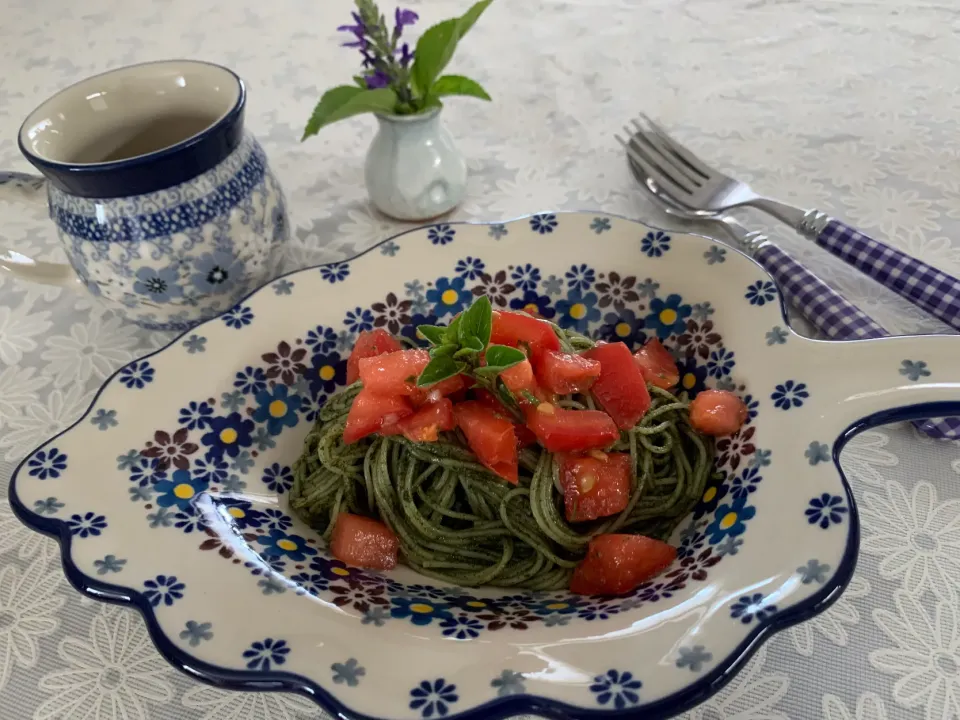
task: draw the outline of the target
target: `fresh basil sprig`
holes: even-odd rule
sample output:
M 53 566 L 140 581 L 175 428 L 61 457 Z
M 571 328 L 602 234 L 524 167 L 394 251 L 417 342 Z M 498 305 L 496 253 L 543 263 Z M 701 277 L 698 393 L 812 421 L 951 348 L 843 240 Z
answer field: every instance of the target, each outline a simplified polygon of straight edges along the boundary
M 465 311 L 453 319 L 447 327 L 420 324 L 417 329 L 419 336 L 426 339 L 431 345 L 429 352 L 431 360 L 417 379 L 417 385 L 421 387 L 432 385 L 461 373 L 470 375 L 482 383 L 496 389 L 492 384 L 500 373 L 526 359 L 525 353 L 515 348 L 490 343 L 492 328 L 492 307 L 487 296 L 481 296 Z

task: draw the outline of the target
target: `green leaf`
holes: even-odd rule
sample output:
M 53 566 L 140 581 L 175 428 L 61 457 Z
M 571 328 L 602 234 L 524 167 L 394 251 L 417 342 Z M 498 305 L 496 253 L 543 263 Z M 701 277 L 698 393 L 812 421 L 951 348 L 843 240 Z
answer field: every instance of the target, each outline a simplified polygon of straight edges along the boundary
M 480 0 L 471 7 L 458 21 L 457 32 L 458 30 L 458 40 L 463 38 L 476 22 L 480 16 L 487 8 L 491 4 L 493 0 Z
M 443 337 L 443 343 L 459 344 L 459 336 L 458 331 L 462 315 L 457 315 L 450 323 L 447 327 Z
M 370 90 L 352 86 L 340 86 L 330 89 L 322 96 L 306 126 L 302 140 L 315 134 L 324 126 L 355 115 L 370 112 L 392 112 L 397 100 L 395 92 L 390 87 Z
M 361 75 L 354 75 L 353 79 L 357 86 L 362 89 L 366 89 L 367 87 L 366 83 L 366 79 Z
M 522 351 L 512 347 L 501 345 L 490 345 L 486 351 L 486 361 L 488 367 L 496 367 L 503 370 L 524 361 L 526 357 Z
M 459 349 L 459 345 L 450 343 L 446 343 L 433 348 L 429 352 L 431 358 L 442 356 L 446 356 L 451 357 L 457 353 Z
M 458 374 L 466 368 L 466 364 L 461 362 L 457 362 L 448 356 L 439 356 L 433 358 L 424 369 L 421 373 L 417 381 L 417 386 L 422 387 L 431 385 Z
M 433 345 L 438 346 L 443 344 L 446 328 L 437 326 L 427 325 L 419 325 L 417 328 L 417 333 Z
M 481 295 L 467 310 L 462 313 L 458 331 L 458 338 L 462 346 L 469 347 L 476 347 L 476 343 L 469 344 L 470 339 L 475 340 L 479 343 L 478 352 L 483 350 L 489 342 L 492 328 L 492 308 L 489 298 L 485 295 Z
M 478 83 L 466 77 L 455 75 L 446 75 L 439 78 L 434 84 L 430 92 L 431 97 L 436 97 L 454 95 L 470 96 L 489 101 L 492 100 L 487 93 Z
M 417 43 L 412 71 L 412 76 L 416 85 L 423 94 L 428 94 L 434 82 L 449 62 L 456 48 L 458 37 L 458 26 L 461 19 L 451 19 L 441 22 L 426 30 Z
M 464 349 L 474 353 L 478 353 L 483 351 L 485 347 L 485 343 L 477 337 L 472 336 L 465 339 L 461 344 Z

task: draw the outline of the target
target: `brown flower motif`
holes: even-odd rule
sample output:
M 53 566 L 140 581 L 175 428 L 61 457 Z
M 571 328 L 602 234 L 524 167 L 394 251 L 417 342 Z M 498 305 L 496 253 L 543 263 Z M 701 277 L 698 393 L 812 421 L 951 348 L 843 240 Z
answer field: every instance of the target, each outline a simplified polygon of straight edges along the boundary
M 263 354 L 262 358 L 269 366 L 265 374 L 268 379 L 279 378 L 286 385 L 292 385 L 298 376 L 306 370 L 306 366 L 301 362 L 307 354 L 307 350 L 303 348 L 292 349 L 286 341 L 282 341 L 275 352 Z
M 408 313 L 412 304 L 411 300 L 399 301 L 396 295 L 392 292 L 386 296 L 385 302 L 374 303 L 371 308 L 376 314 L 374 322 L 375 327 L 385 327 L 393 334 L 399 334 L 403 326 L 410 324 L 411 319 Z
M 477 619 L 488 622 L 487 626 L 489 630 L 498 630 L 509 626 L 511 629 L 524 630 L 528 628 L 528 623 L 539 622 L 541 618 L 526 608 L 512 608 L 514 609 L 505 610 L 494 613 L 486 613 L 478 615 Z
M 351 605 L 355 610 L 365 613 L 374 605 L 381 606 L 386 606 L 390 604 L 388 599 L 384 597 L 386 587 L 382 584 L 364 584 L 352 579 L 347 585 L 331 585 L 329 589 L 335 596 L 332 601 L 339 607 L 344 607 Z
M 234 555 L 234 548 L 229 542 L 225 542 L 223 537 L 210 528 L 204 528 L 203 532 L 208 535 L 208 539 L 204 540 L 198 548 L 205 551 L 217 550 L 221 557 L 229 559 Z M 241 536 L 248 542 L 253 541 L 256 536 L 248 533 Z
M 479 297 L 483 295 L 487 295 L 492 304 L 503 307 L 507 305 L 508 301 L 508 296 L 516 290 L 515 286 L 507 281 L 507 275 L 505 270 L 501 270 L 492 276 L 487 273 L 483 273 L 480 278 L 481 284 L 472 289 L 473 295 Z
M 198 450 L 198 444 L 187 442 L 188 434 L 187 428 L 181 428 L 172 435 L 164 431 L 156 431 L 153 441 L 148 442 L 141 452 L 143 456 L 158 459 L 158 469 L 166 470 L 172 465 L 181 470 L 186 470 L 189 466 L 189 456 Z
M 687 325 L 687 331 L 679 336 L 678 345 L 683 348 L 687 358 L 697 355 L 703 359 L 708 359 L 712 347 L 721 342 L 721 336 L 715 332 L 713 322 L 709 320 L 701 324 L 691 319 Z
M 707 570 L 717 564 L 721 560 L 721 556 L 713 554 L 713 547 L 708 547 L 701 552 L 696 556 L 688 556 L 682 559 L 679 567 L 667 573 L 666 577 L 677 577 L 682 575 L 690 578 L 696 581 L 704 581 L 707 577 Z
M 755 427 L 742 428 L 733 435 L 722 439 L 717 442 L 717 450 L 721 453 L 718 460 L 718 465 L 723 466 L 728 464 L 731 469 L 736 470 L 739 466 L 742 458 L 754 454 L 756 450 L 755 445 L 751 442 L 755 433 Z
M 598 306 L 605 308 L 612 304 L 618 308 L 623 308 L 625 304 L 639 301 L 639 294 L 634 290 L 637 280 L 635 276 L 621 277 L 616 271 L 608 273 L 607 282 L 597 282 L 594 287 L 600 294 Z

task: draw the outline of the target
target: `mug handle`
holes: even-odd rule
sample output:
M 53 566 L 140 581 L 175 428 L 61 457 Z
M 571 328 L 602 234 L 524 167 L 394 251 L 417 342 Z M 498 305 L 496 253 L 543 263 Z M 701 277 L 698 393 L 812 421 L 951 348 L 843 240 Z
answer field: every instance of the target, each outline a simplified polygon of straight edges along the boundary
M 62 287 L 75 287 L 83 283 L 69 264 L 38 261 L 15 251 L 0 247 L 0 269 L 22 280 L 37 283 Z M 8 201 L 12 203 L 33 203 L 42 202 L 45 196 L 45 181 L 43 177 L 24 173 L 0 171 L 0 201 Z
M 784 399 L 796 395 L 796 382 L 805 382 L 810 403 L 808 410 L 816 414 L 815 426 L 836 436 L 847 436 L 876 425 L 922 418 L 960 415 L 960 367 L 956 360 L 960 355 L 960 335 L 903 336 L 839 342 L 814 340 L 795 335 L 791 340 L 801 340 L 790 362 L 797 376 L 792 389 L 784 386 L 773 390 L 782 403 L 791 404 Z M 800 376 L 806 373 L 813 375 L 807 380 Z

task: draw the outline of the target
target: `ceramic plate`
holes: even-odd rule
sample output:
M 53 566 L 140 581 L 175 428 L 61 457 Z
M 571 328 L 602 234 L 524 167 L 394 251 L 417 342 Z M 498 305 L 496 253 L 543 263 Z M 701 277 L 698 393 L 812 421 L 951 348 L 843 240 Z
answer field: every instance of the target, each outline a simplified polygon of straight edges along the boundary
M 532 711 L 556 717 L 668 717 L 719 690 L 769 633 L 822 611 L 839 595 L 853 572 L 858 544 L 857 510 L 835 459 L 846 437 L 857 428 L 891 419 L 960 411 L 958 337 L 938 337 L 835 343 L 806 340 L 787 329 L 775 286 L 761 268 L 744 256 L 704 237 L 664 232 L 636 222 L 597 214 L 543 214 L 494 225 L 440 224 L 409 231 L 351 260 L 292 273 L 257 291 L 234 309 L 117 372 L 105 383 L 84 418 L 25 458 L 11 482 L 11 502 L 24 523 L 61 541 L 65 571 L 75 586 L 96 598 L 132 604 L 143 612 L 158 648 L 173 664 L 222 687 L 298 691 L 334 713 L 363 718 L 497 717 Z M 683 385 L 692 395 L 707 387 L 734 389 L 746 399 L 750 421 L 740 432 L 717 443 L 717 465 L 723 472 L 672 539 L 679 556 L 668 572 L 623 598 L 446 587 L 402 567 L 385 575 L 349 568 L 329 556 L 317 536 L 287 510 L 292 465 L 322 400 L 344 383 L 345 359 L 357 332 L 376 327 L 409 334 L 417 324 L 445 321 L 482 293 L 498 307 L 533 310 L 565 326 L 634 345 L 657 336 L 679 357 Z

